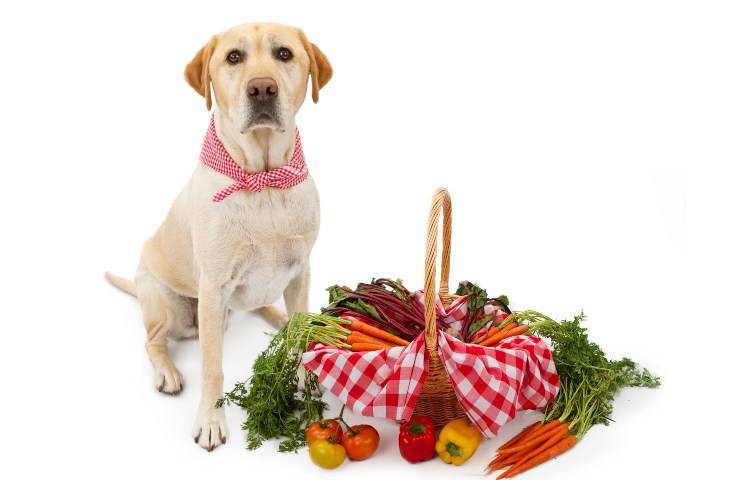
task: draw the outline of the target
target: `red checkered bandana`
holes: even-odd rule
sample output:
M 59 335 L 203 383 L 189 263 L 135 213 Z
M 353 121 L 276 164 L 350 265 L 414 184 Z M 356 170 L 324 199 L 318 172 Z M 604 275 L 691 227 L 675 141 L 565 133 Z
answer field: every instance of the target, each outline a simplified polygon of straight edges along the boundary
M 517 410 L 544 408 L 558 393 L 559 379 L 550 350 L 543 339 L 531 336 L 510 337 L 491 348 L 465 343 L 442 331 L 438 331 L 438 353 L 447 372 L 456 395 L 467 415 L 486 437 L 494 437 L 502 426 L 515 417 Z M 352 352 L 315 343 L 301 358 L 306 369 L 316 374 L 320 383 L 353 411 L 366 416 L 381 417 L 397 420 L 408 420 L 412 414 L 428 372 L 429 363 L 423 332 L 408 346 L 368 352 Z M 436 310 L 443 323 L 455 321 L 466 302 L 461 300 L 454 302 L 445 310 L 439 301 Z
M 257 173 L 249 173 L 235 162 L 216 135 L 214 117 L 212 116 L 202 148 L 200 158 L 203 164 L 222 174 L 234 179 L 235 183 L 216 193 L 213 197 L 213 202 L 219 202 L 238 190 L 246 189 L 255 192 L 259 192 L 264 188 L 271 188 L 286 189 L 298 185 L 307 178 L 308 172 L 303 153 L 299 134 L 297 128 L 295 147 L 291 160 L 287 165 L 275 169 Z

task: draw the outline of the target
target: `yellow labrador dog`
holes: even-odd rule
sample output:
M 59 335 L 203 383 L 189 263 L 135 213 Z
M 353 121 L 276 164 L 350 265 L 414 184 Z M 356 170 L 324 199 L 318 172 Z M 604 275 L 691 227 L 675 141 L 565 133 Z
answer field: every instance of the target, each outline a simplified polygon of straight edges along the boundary
M 282 295 L 289 314 L 308 310 L 309 256 L 319 229 L 319 197 L 313 180 L 307 175 L 296 186 L 235 191 L 219 202 L 213 196 L 233 184 L 235 180 L 201 162 L 174 202 L 162 225 L 144 245 L 134 282 L 106 273 L 111 284 L 138 297 L 143 313 L 147 335 L 146 350 L 154 367 L 156 387 L 162 392 L 174 395 L 182 390 L 183 378 L 168 355 L 167 340 L 199 336 L 202 355 L 202 392 L 192 436 L 201 447 L 211 450 L 226 441 L 227 433 L 224 411 L 214 406 L 223 391 L 222 348 L 226 316 L 231 309 L 260 310 L 275 326 L 285 321 L 286 315 L 269 306 Z M 314 103 L 318 101 L 319 91 L 332 77 L 332 67 L 324 54 L 296 27 L 263 23 L 237 26 L 212 37 L 185 68 L 185 80 L 205 99 L 207 108 L 211 108 L 213 88 L 216 105 L 213 120 L 215 135 L 236 164 L 250 173 L 271 171 L 287 165 L 298 150 L 295 117 L 304 100 L 310 78 Z

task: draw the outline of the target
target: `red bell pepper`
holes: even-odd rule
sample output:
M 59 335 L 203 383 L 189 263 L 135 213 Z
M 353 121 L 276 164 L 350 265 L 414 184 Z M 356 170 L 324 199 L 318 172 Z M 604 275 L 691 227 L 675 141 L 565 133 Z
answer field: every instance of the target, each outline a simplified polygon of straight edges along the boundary
M 411 463 L 416 463 L 428 460 L 435 456 L 435 429 L 431 420 L 425 416 L 412 416 L 409 420 L 401 425 L 399 436 L 399 449 L 402 457 Z

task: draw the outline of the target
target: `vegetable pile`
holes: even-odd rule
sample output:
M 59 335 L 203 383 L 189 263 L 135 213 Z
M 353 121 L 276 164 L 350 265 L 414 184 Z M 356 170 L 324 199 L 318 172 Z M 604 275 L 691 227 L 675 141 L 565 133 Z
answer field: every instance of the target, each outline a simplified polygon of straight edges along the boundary
M 410 342 L 384 330 L 367 324 L 357 319 L 347 320 L 347 326 L 352 332 L 346 336 L 344 340 L 352 351 L 368 351 L 377 350 L 399 346 L 407 346 Z
M 249 449 L 256 449 L 267 439 L 280 438 L 279 451 L 294 451 L 309 444 L 310 459 L 323 468 L 336 468 L 347 458 L 361 461 L 374 453 L 380 440 L 376 430 L 369 425 L 348 426 L 343 418 L 322 419 L 326 406 L 320 397 L 317 377 L 305 371 L 305 387 L 299 390 L 301 355 L 313 342 L 357 352 L 406 346 L 424 330 L 424 309 L 418 297 L 404 287 L 401 281 L 382 278 L 351 288 L 336 285 L 329 288 L 329 305 L 319 314 L 297 314 L 279 331 L 254 363 L 252 377 L 238 384 L 218 404 L 235 404 L 246 410 L 247 418 L 243 424 Z M 601 348 L 589 340 L 582 313 L 567 321 L 558 321 L 533 310 L 511 311 L 507 296 L 489 298 L 485 290 L 470 282 L 461 282 L 455 295 L 465 296 L 467 312 L 463 321 L 437 318 L 438 327 L 464 341 L 491 348 L 507 338 L 519 335 L 535 335 L 548 339 L 560 380 L 560 391 L 546 409 L 543 421 L 534 423 L 500 447 L 486 469 L 487 474 L 504 469 L 498 478 L 509 478 L 530 469 L 571 448 L 595 425 L 610 423 L 616 393 L 623 387 L 658 387 L 660 379 L 627 358 L 612 360 L 607 358 Z M 460 465 L 473 455 L 481 441 L 481 433 L 464 418 L 447 424 L 437 436 L 431 420 L 421 416 L 415 416 L 400 426 L 398 442 L 400 455 L 411 463 L 426 461 L 437 455 L 448 464 Z
M 423 306 L 413 300 L 413 294 L 404 287 L 399 279 L 395 281 L 384 278 L 374 280 L 370 283 L 360 283 L 355 290 L 336 285 L 329 288 L 329 305 L 321 310 L 323 314 L 340 317 L 349 315 L 368 325 L 390 333 L 405 340 L 411 340 L 424 330 L 424 315 Z
M 367 283 L 360 283 L 355 290 L 341 286 L 329 287 L 330 305 L 322 310 L 323 314 L 351 320 L 347 327 L 354 331 L 345 340 L 353 351 L 367 351 L 406 345 L 424 329 L 424 315 L 423 304 L 397 280 L 383 278 Z M 438 318 L 438 327 L 462 340 L 484 346 L 494 346 L 504 339 L 519 335 L 528 335 L 541 325 L 553 320 L 537 312 L 531 311 L 513 312 L 509 309 L 507 296 L 487 299 L 487 291 L 470 282 L 462 281 L 455 295 L 466 296 L 467 314 L 458 330 L 452 330 Z M 502 314 L 496 324 L 495 314 L 485 314 L 486 305 L 496 306 Z
M 365 324 L 393 335 L 407 341 L 416 338 L 424 329 L 424 307 L 414 294 L 404 287 L 401 280 L 391 280 L 387 278 L 374 279 L 369 283 L 361 283 L 353 290 L 347 287 L 335 285 L 329 288 L 329 305 L 321 310 L 323 314 L 342 318 L 354 318 Z M 494 314 L 484 314 L 485 307 L 489 305 L 506 314 L 512 313 L 508 307 L 508 299 L 504 296 L 488 299 L 485 291 L 471 282 L 463 281 L 456 291 L 456 295 L 467 296 L 467 317 L 458 329 L 452 330 L 438 318 L 439 328 L 464 341 L 469 341 L 479 335 L 485 334 L 494 320 Z M 377 330 L 372 335 L 378 337 Z

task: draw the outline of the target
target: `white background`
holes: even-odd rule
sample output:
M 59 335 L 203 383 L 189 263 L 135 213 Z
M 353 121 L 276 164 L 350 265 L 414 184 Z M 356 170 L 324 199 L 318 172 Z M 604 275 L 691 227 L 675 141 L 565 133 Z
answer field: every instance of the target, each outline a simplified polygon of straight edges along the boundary
M 737 363 L 738 180 L 740 100 L 738 9 L 731 2 L 633 1 L 607 2 L 373 2 L 179 2 L 166 6 L 148 2 L 30 2 L 4 3 L 0 13 L 2 172 L 0 177 L 2 317 L 0 356 L 0 477 L 33 478 L 38 474 L 80 478 L 251 478 L 378 478 L 466 478 L 478 475 L 502 439 L 487 441 L 472 460 L 457 470 L 436 460 L 412 467 L 397 455 L 395 424 L 371 419 L 383 434 L 378 456 L 328 473 L 313 467 L 306 454 L 279 454 L 272 443 L 255 452 L 245 451 L 239 409 L 228 408 L 229 443 L 209 454 L 195 445 L 189 435 L 199 396 L 200 363 L 196 341 L 172 345 L 172 357 L 185 376 L 185 392 L 174 399 L 155 392 L 143 346 L 145 337 L 137 304 L 102 281 L 105 269 L 132 277 L 142 242 L 153 232 L 194 167 L 209 116 L 202 100 L 182 80 L 183 67 L 210 35 L 239 22 L 272 20 L 301 26 L 332 62 L 336 73 L 316 105 L 306 103 L 298 118 L 308 162 L 322 196 L 322 230 L 313 254 L 312 308 L 317 311 L 326 299 L 324 288 L 336 282 L 350 285 L 378 276 L 402 277 L 410 287 L 421 287 L 426 214 L 431 193 L 440 184 L 449 188 L 454 202 L 452 281 L 475 280 L 494 294 L 507 293 L 516 308 L 535 308 L 560 318 L 585 309 L 592 337 L 613 357 L 629 355 L 663 377 L 659 391 L 625 391 L 617 398 L 612 426 L 593 428 L 573 451 L 526 474 L 528 478 L 683 478 L 698 472 L 730 477 L 731 446 L 736 443 Z M 248 376 L 253 359 L 266 344 L 268 326 L 258 317 L 242 313 L 231 320 L 225 347 L 225 388 Z M 501 431 L 504 440 L 536 416 L 529 412 Z

